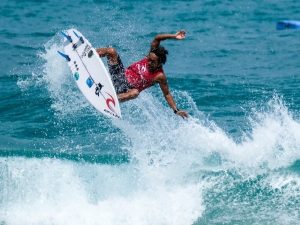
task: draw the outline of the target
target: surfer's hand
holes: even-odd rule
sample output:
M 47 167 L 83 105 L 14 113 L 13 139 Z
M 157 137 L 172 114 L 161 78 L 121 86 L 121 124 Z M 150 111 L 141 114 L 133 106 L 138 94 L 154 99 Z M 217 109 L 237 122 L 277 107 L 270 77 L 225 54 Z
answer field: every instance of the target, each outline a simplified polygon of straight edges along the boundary
M 186 34 L 186 32 L 182 30 L 180 31 L 179 31 L 175 34 L 175 38 L 178 40 L 181 40 L 185 38 Z
M 184 111 L 180 110 L 175 114 L 178 115 L 185 119 L 186 118 L 188 118 L 188 113 Z

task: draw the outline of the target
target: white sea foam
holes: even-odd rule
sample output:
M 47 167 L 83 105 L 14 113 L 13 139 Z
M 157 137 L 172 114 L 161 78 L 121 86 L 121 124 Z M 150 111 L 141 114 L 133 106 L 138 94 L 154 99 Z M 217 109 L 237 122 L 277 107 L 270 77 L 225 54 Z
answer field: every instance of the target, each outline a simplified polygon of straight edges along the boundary
M 193 224 L 203 213 L 206 207 L 202 197 L 203 191 L 210 188 L 211 184 L 200 178 L 203 171 L 207 172 L 232 170 L 252 176 L 291 166 L 295 160 L 300 159 L 300 124 L 284 104 L 282 99 L 276 97 L 268 102 L 264 110 L 254 110 L 250 120 L 249 132 L 240 142 L 236 142 L 233 138 L 212 121 L 207 120 L 187 93 L 178 92 L 175 97 L 180 98 L 180 102 L 194 112 L 194 116 L 185 121 L 176 116 L 165 106 L 161 97 L 154 97 L 153 93 L 145 91 L 136 100 L 122 104 L 124 120 L 113 120 L 113 125 L 120 129 L 130 141 L 130 145 L 126 147 L 132 159 L 127 165 L 102 165 L 78 163 L 52 159 L 0 158 L 2 198 L 0 212 L 1 220 L 8 224 L 101 224 L 122 225 Z M 52 107 L 59 115 L 75 114 L 84 107 L 90 107 L 75 87 L 65 62 L 56 54 L 60 46 L 50 44 L 41 56 L 45 61 L 43 69 L 43 78 L 53 103 Z M 299 184 L 292 175 L 287 183 L 271 175 L 266 185 L 276 188 L 288 185 L 299 194 Z M 215 182 L 221 182 L 225 179 L 211 179 Z M 287 221 L 283 215 L 282 221 Z
M 160 101 L 154 98 L 149 93 L 145 93 L 138 99 L 123 108 L 127 118 L 123 121 L 116 121 L 114 124 L 123 130 L 132 142 L 132 147 L 130 151 L 141 161 L 150 159 L 154 162 L 159 162 L 163 165 L 168 164 L 172 165 L 171 161 L 178 166 L 181 162 L 183 167 L 188 168 L 198 166 L 203 169 L 206 167 L 210 169 L 223 169 L 239 168 L 240 170 L 247 171 L 254 175 L 283 167 L 287 167 L 300 158 L 300 124 L 288 110 L 281 99 L 276 96 L 268 102 L 265 111 L 255 111 L 250 119 L 251 128 L 248 134 L 239 142 L 235 141 L 212 121 L 208 121 L 203 118 L 201 113 L 197 114 L 202 116 L 184 121 L 173 115 L 170 112 Z M 188 98 L 180 100 L 187 101 L 192 101 Z
M 7 159 L 1 158 L 0 162 L 1 170 L 1 195 L 0 220 L 5 221 L 5 224 L 101 224 L 109 225 L 122 224 L 175 224 L 191 224 L 200 216 L 204 209 L 201 203 L 201 188 L 200 184 L 168 185 L 161 183 L 148 185 L 145 175 L 135 171 L 134 165 L 112 166 L 81 164 L 49 159 L 34 159 L 12 158 Z
M 90 107 L 88 103 L 80 93 L 80 92 L 76 87 L 75 83 L 72 78 L 71 72 L 67 65 L 66 61 L 58 55 L 57 51 L 63 51 L 62 45 L 53 44 L 50 42 L 45 45 L 45 52 L 39 55 L 45 62 L 43 69 L 43 77 L 47 84 L 47 88 L 53 101 L 52 108 L 61 114 L 70 114 L 75 113 L 81 110 L 86 107 Z
M 90 106 L 88 102 L 84 98 L 76 86 L 72 78 L 72 75 L 64 58 L 63 58 L 58 54 L 58 50 L 59 51 L 63 52 L 63 42 L 62 38 L 58 34 L 55 37 L 45 44 L 44 51 L 38 53 L 38 57 L 39 61 L 34 65 L 39 68 L 33 68 L 32 76 L 28 78 L 18 80 L 18 85 L 22 90 L 27 91 L 31 87 L 36 86 L 40 88 L 46 87 L 46 90 L 49 94 L 52 100 L 52 104 L 51 106 L 54 111 L 60 114 L 60 116 L 66 115 L 70 115 Z

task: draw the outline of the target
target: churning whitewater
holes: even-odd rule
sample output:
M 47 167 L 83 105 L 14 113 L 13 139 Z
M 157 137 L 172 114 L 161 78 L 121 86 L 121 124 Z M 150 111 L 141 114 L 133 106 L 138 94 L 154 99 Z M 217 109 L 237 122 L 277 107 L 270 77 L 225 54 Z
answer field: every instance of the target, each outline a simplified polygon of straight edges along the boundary
M 294 1 L 220 1 L 102 1 L 94 0 L 69 2 L 56 0 L 46 1 L 14 1 L 2 0 L 0 6 L 0 225 L 209 225 L 287 225 L 300 223 L 300 103 L 299 30 L 276 30 L 277 21 L 296 20 L 300 15 Z M 187 120 L 180 119 L 168 106 L 158 85 L 144 91 L 135 99 L 121 104 L 122 120 L 110 119 L 100 114 L 91 106 L 78 89 L 67 64 L 57 51 L 63 51 L 63 39 L 60 32 L 71 28 L 80 30 L 96 48 L 110 46 L 116 48 L 125 67 L 145 57 L 155 35 L 162 33 L 174 33 L 182 29 L 186 31 L 186 37 L 183 41 L 167 40 L 162 43 L 169 52 L 164 68 L 170 89 L 179 109 L 187 111 L 190 116 Z
M 153 92 L 145 92 L 135 101 L 126 103 L 122 106 L 124 114 L 124 120 L 112 120 L 104 118 L 93 110 L 74 86 L 71 74 L 65 64 L 55 53 L 62 45 L 51 42 L 45 45 L 45 52 L 39 54 L 43 70 L 41 74 L 36 74 L 25 80 L 19 80 L 18 85 L 25 93 L 33 85 L 45 89 L 51 97 L 51 107 L 54 111 L 57 122 L 64 124 L 71 120 L 77 121 L 89 116 L 90 126 L 102 126 L 103 122 L 108 127 L 112 127 L 122 133 L 117 139 L 126 139 L 125 143 L 118 153 L 128 156 L 128 162 L 113 164 L 101 164 L 90 162 L 78 162 L 55 158 L 31 158 L 17 157 L 1 158 L 1 217 L 4 224 L 104 224 L 108 225 L 129 224 L 156 224 L 206 224 L 209 217 L 212 224 L 224 223 L 230 218 L 229 213 L 238 211 L 236 218 L 243 217 L 245 222 L 261 221 L 266 224 L 279 216 L 279 224 L 294 223 L 299 219 L 296 212 L 299 199 L 300 180 L 298 176 L 299 164 L 294 160 L 300 158 L 299 150 L 300 142 L 300 124 L 289 111 L 282 98 L 275 95 L 265 104 L 264 111 L 254 110 L 249 120 L 250 130 L 237 141 L 219 127 L 199 110 L 188 92 L 174 91 L 176 98 L 180 98 L 194 114 L 187 120 L 178 120 Z M 74 131 L 83 145 L 71 142 L 62 130 L 62 137 L 67 142 L 58 151 L 63 152 L 70 148 L 80 154 L 102 145 L 103 139 L 93 138 L 98 135 L 92 131 L 81 138 L 81 131 Z M 246 216 L 242 214 L 247 210 L 254 212 Z M 276 211 L 270 208 L 270 204 L 275 206 Z M 122 140 L 112 140 L 118 144 Z

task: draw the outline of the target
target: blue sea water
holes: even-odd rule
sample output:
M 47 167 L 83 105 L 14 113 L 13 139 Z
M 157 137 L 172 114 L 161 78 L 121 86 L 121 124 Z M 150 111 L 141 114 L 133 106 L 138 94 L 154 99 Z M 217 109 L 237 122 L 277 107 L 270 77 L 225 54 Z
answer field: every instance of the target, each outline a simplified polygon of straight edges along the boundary
M 285 19 L 300 19 L 299 0 L 236 1 L 224 0 L 154 1 L 73 1 L 1 0 L 0 6 L 0 225 L 28 225 L 82 225 L 170 225 L 243 224 L 300 224 L 300 68 L 299 64 L 300 32 L 296 30 L 276 31 L 276 22 Z M 96 46 L 106 46 L 111 45 L 117 49 L 125 65 L 129 65 L 147 54 L 151 40 L 157 33 L 173 33 L 183 28 L 188 34 L 183 41 L 168 40 L 162 43 L 170 52 L 165 69 L 171 91 L 179 107 L 189 112 L 190 117 L 186 122 L 169 110 L 158 86 L 141 93 L 138 99 L 121 104 L 123 120 L 112 120 L 100 114 L 86 101 L 77 88 L 65 61 L 56 52 L 63 49 L 63 39 L 59 32 L 70 28 L 77 28 Z

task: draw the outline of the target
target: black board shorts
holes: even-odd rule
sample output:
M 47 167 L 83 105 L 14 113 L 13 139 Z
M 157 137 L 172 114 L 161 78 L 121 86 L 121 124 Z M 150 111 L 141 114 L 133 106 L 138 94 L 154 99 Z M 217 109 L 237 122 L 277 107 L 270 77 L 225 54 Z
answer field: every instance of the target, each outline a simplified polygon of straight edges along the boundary
M 111 65 L 108 60 L 108 66 L 110 75 L 117 94 L 124 93 L 125 93 L 130 89 L 132 89 L 131 85 L 130 85 L 125 76 L 125 69 L 123 64 L 121 60 L 119 54 L 118 56 L 118 60 L 117 64 Z

